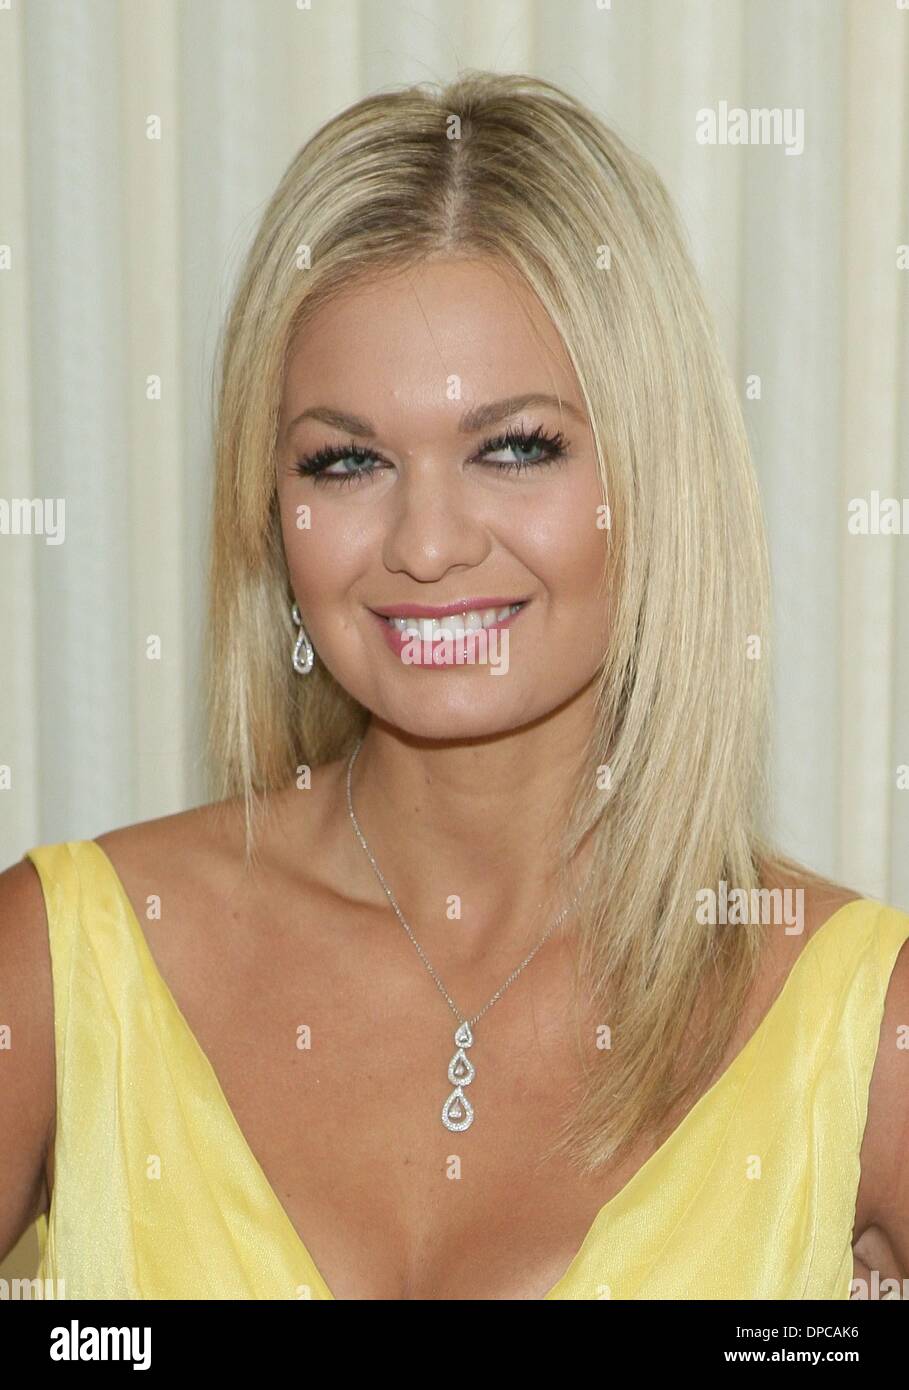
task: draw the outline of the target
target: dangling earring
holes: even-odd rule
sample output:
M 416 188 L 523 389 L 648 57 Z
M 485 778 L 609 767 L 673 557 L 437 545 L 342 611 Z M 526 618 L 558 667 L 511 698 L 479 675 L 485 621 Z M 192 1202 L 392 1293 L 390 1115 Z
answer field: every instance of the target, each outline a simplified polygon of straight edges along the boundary
M 299 675 L 306 675 L 310 673 L 314 663 L 314 651 L 310 640 L 303 627 L 298 605 L 294 603 L 292 610 L 292 620 L 300 628 L 293 651 L 292 662 L 294 669 Z

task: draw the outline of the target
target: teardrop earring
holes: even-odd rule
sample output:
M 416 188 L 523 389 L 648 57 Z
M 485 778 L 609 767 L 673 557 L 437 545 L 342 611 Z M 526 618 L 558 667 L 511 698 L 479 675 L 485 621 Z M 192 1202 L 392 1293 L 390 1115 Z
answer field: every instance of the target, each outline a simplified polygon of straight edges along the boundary
M 299 675 L 306 675 L 311 672 L 314 662 L 314 651 L 310 640 L 303 626 L 298 606 L 295 601 L 292 608 L 292 621 L 298 626 L 299 630 L 293 651 L 292 662 L 294 669 Z

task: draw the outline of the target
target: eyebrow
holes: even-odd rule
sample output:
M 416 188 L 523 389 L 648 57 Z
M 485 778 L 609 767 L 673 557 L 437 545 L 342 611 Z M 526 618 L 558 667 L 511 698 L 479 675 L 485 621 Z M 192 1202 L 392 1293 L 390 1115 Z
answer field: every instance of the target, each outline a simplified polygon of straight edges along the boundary
M 582 423 L 587 423 L 586 415 L 570 402 L 553 395 L 534 392 L 493 401 L 469 409 L 463 414 L 458 424 L 459 432 L 468 434 L 480 431 L 531 406 L 551 406 L 570 414 Z M 374 438 L 377 432 L 373 424 L 367 419 L 328 407 L 317 406 L 307 409 L 293 419 L 285 429 L 285 438 L 304 420 L 315 420 L 360 438 Z

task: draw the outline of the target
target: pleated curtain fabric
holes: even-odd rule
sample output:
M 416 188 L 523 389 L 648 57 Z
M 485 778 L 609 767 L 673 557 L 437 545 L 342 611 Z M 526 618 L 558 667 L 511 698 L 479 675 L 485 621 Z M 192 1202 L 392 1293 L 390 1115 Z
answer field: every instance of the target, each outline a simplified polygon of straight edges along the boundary
M 113 826 L 172 812 L 204 799 L 200 666 L 210 479 L 209 431 L 214 347 L 236 273 L 263 206 L 296 148 L 326 119 L 367 92 L 415 81 L 447 81 L 463 66 L 535 72 L 575 92 L 657 165 L 681 211 L 743 403 L 769 522 L 775 590 L 775 828 L 795 855 L 863 892 L 909 907 L 909 789 L 900 789 L 900 769 L 909 765 L 909 536 L 850 535 L 847 524 L 850 499 L 909 495 L 909 0 L 361 0 L 8 0 L 0 5 L 0 497 L 65 501 L 65 544 L 47 536 L 0 534 L 0 637 L 2 652 L 0 854 L 7 865 L 34 844 L 91 836 Z M 802 112 L 803 146 L 699 143 L 698 113 L 723 107 Z

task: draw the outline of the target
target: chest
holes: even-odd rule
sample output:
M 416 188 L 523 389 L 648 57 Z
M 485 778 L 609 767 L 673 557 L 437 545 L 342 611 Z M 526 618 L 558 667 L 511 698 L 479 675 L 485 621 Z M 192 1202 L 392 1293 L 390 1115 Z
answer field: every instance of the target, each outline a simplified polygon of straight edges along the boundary
M 347 934 L 336 919 L 302 941 L 277 920 L 266 926 L 221 918 L 217 932 L 200 921 L 193 930 L 144 932 L 170 1007 L 163 1012 L 184 1055 L 201 1058 L 197 1102 L 228 1119 L 218 1129 L 225 1143 L 201 1176 L 216 1189 L 219 1173 L 261 1174 L 256 1202 L 267 1221 L 281 1214 L 335 1297 L 345 1299 L 540 1299 L 575 1268 L 594 1289 L 610 1283 L 608 1262 L 620 1256 L 629 1267 L 667 1234 L 681 1240 L 680 1255 L 662 1271 L 683 1289 L 703 1278 L 705 1261 L 731 1297 L 736 1261 L 726 1268 L 709 1242 L 730 1226 L 723 1212 L 741 1214 L 741 1159 L 755 1145 L 747 1128 L 730 1136 L 733 1111 L 710 1104 L 706 1122 L 680 1129 L 670 1150 L 645 1141 L 617 1165 L 588 1178 L 546 1151 L 568 1114 L 582 1073 L 573 1042 L 570 972 L 554 959 L 509 991 L 476 1023 L 469 1056 L 477 1071 L 469 1087 L 475 1119 L 466 1132 L 451 1132 L 441 1122 L 457 1021 L 401 937 L 399 950 L 368 930 Z M 771 1184 L 735 1235 L 748 1259 L 761 1249 L 761 1232 L 780 1222 Z M 466 1011 L 481 1004 L 467 979 L 449 984 Z M 766 1291 L 741 1296 L 778 1296 L 779 1274 L 769 1262 Z M 755 1025 L 750 1013 L 729 1052 L 735 1055 Z M 750 1102 L 739 1109 L 758 1120 L 760 1107 Z M 796 1133 L 788 1165 L 800 1162 Z M 795 1244 L 800 1240 L 798 1218 L 788 1224 Z M 590 1265 L 590 1255 L 606 1260 L 603 1273 Z M 749 1272 L 749 1287 L 759 1287 L 759 1271 Z M 801 1251 L 810 1273 L 812 1251 Z
M 211 971 L 211 956 L 190 957 L 187 942 L 151 936 L 150 945 L 181 1013 L 213 1073 L 211 1083 L 236 1121 L 236 1142 L 254 1155 L 271 1190 L 336 1298 L 542 1298 L 566 1272 L 602 1206 L 643 1162 L 653 1145 L 643 1147 L 609 1172 L 585 1179 L 563 1158 L 545 1156 L 580 1081 L 579 1059 L 570 1041 L 570 982 L 554 968 L 527 975 L 522 992 L 507 993 L 474 1026 L 474 1044 L 466 1051 L 476 1073 L 467 1087 L 475 1116 L 468 1130 L 454 1133 L 441 1123 L 442 1105 L 454 1089 L 448 1075 L 459 1021 L 407 951 L 374 950 L 323 951 L 312 941 L 302 970 L 299 949 L 281 935 L 257 942 L 243 932 L 223 938 L 229 967 Z

